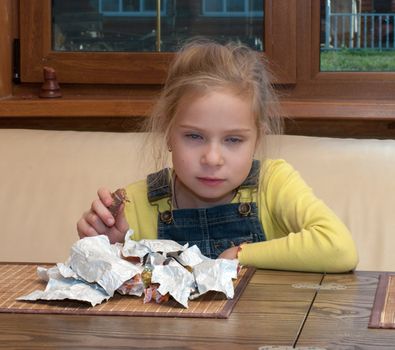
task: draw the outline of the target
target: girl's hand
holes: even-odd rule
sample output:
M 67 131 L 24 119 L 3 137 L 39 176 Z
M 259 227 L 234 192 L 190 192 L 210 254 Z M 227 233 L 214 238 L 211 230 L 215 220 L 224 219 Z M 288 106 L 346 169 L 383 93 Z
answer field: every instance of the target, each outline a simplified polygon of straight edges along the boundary
M 234 246 L 234 247 L 229 248 L 224 251 L 220 254 L 218 258 L 227 259 L 237 259 L 237 255 L 239 251 L 239 247 L 238 246 Z
M 90 210 L 84 213 L 77 223 L 77 229 L 79 237 L 81 238 L 103 234 L 107 235 L 111 243 L 119 242 L 123 242 L 125 234 L 129 227 L 124 214 L 124 204 L 121 205 L 115 218 L 108 209 L 112 203 L 113 199 L 109 190 L 101 187 L 98 191 L 98 198 L 92 202 Z

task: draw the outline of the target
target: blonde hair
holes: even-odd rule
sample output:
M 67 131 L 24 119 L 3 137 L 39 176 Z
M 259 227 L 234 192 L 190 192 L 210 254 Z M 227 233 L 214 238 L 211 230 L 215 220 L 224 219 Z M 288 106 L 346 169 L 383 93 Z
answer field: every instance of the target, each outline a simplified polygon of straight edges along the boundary
M 168 157 L 167 146 L 169 133 L 174 123 L 175 117 L 181 98 L 190 93 L 204 93 L 210 89 L 230 89 L 234 93 L 250 99 L 260 141 L 262 141 L 264 135 L 282 133 L 282 121 L 278 112 L 278 103 L 270 81 L 271 81 L 266 62 L 263 55 L 240 43 L 229 43 L 224 45 L 208 40 L 192 40 L 179 50 L 170 66 L 163 89 L 144 128 L 152 136 L 150 141 L 153 145 L 158 168 L 162 168 Z

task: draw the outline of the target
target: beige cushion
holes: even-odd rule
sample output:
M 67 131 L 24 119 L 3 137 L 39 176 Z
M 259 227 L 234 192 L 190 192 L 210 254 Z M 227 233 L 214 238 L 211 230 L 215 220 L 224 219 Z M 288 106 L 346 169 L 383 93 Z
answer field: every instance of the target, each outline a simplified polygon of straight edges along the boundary
M 115 189 L 141 178 L 155 169 L 150 153 L 143 153 L 143 147 L 146 142 L 144 134 L 126 133 L 15 130 L 0 130 L 0 193 L 1 232 L 0 261 L 61 262 L 68 257 L 70 247 L 77 238 L 76 223 L 82 212 L 88 209 L 100 185 Z M 395 259 L 391 251 L 395 241 L 395 224 L 392 218 L 392 206 L 395 200 L 395 141 L 343 139 L 293 136 L 270 137 L 267 147 L 269 155 L 274 158 L 284 158 L 295 167 L 314 190 L 344 221 L 350 229 L 357 243 L 360 255 L 358 269 L 373 270 L 395 270 Z
M 271 142 L 271 148 L 273 152 L 288 160 L 301 174 L 304 179 L 313 189 L 317 196 L 324 200 L 337 214 L 350 229 L 357 245 L 360 257 L 359 270 L 395 270 L 395 222 L 393 218 L 395 198 L 395 140 L 355 139 L 344 139 L 292 136 L 286 136 L 279 142 Z
M 83 212 L 88 209 L 100 186 L 115 189 L 145 176 L 148 166 L 136 166 L 143 140 L 143 135 L 135 134 L 58 131 L 0 130 L 0 171 L 1 175 L 0 190 L 2 197 L 0 211 L 3 218 L 1 227 L 2 243 L 0 247 L 0 261 L 24 261 L 57 262 L 63 261 L 69 256 L 69 248 L 77 238 L 76 223 Z

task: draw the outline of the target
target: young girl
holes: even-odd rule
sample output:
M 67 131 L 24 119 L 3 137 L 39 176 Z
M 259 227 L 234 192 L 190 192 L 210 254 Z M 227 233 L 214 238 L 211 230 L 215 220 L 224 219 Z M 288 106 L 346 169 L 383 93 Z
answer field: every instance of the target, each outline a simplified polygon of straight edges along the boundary
M 357 253 L 348 229 L 324 203 L 317 199 L 295 170 L 283 160 L 253 160 L 266 135 L 278 131 L 279 119 L 274 112 L 275 98 L 260 55 L 247 47 L 237 44 L 220 45 L 216 43 L 195 41 L 188 44 L 179 52 L 170 68 L 164 88 L 150 119 L 150 129 L 154 139 L 162 141 L 161 160 L 170 152 L 173 166 L 150 175 L 146 179 L 130 185 L 126 189 L 129 200 L 115 217 L 107 210 L 112 201 L 110 190 L 101 189 L 90 210 L 83 214 L 77 225 L 79 237 L 107 234 L 112 242 L 122 241 L 129 227 L 134 231 L 133 239 L 171 239 L 183 244 L 197 245 L 204 255 L 239 260 L 241 264 L 270 269 L 324 272 L 342 272 L 354 269 L 357 263 Z

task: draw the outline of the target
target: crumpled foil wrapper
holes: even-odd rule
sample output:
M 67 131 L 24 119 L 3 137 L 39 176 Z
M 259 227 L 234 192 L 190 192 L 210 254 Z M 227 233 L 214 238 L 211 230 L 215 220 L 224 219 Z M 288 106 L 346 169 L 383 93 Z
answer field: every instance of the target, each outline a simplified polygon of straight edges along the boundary
M 152 273 L 151 282 L 160 284 L 158 290 L 162 295 L 166 295 L 168 293 L 178 302 L 187 308 L 188 306 L 188 301 L 190 294 L 194 291 L 195 287 L 195 282 L 193 274 L 186 269 L 175 265 L 158 265 L 153 269 Z
M 70 299 L 80 301 L 89 302 L 93 306 L 97 305 L 110 298 L 103 288 L 98 285 L 94 285 L 88 284 L 82 281 L 71 278 L 63 278 L 50 278 L 44 291 L 36 290 L 28 295 L 16 298 L 19 300 L 25 300 L 29 301 L 40 300 L 59 300 Z
M 212 290 L 224 293 L 229 298 L 234 298 L 234 288 L 232 280 L 237 278 L 238 260 L 233 260 L 221 259 L 213 260 L 206 260 L 194 266 L 193 270 L 198 290 L 200 295 Z
M 204 261 L 215 261 L 203 255 L 200 250 L 196 245 L 189 247 L 186 251 L 181 253 L 178 257 L 183 261 L 183 265 L 194 267 L 194 266 L 199 264 Z
M 188 243 L 183 246 L 174 241 L 170 240 L 155 240 L 143 239 L 139 241 L 135 241 L 131 239 L 130 235 L 127 234 L 125 238 L 125 243 L 122 249 L 122 255 L 126 257 L 132 256 L 142 259 L 148 254 L 154 252 L 160 252 L 164 254 L 171 252 L 183 251 L 188 247 Z
M 108 295 L 113 296 L 114 292 L 126 281 L 130 279 L 142 271 L 142 267 L 131 263 L 123 259 L 119 253 L 118 245 L 111 245 L 107 236 L 103 235 L 93 237 L 87 237 L 76 242 L 71 249 L 71 255 L 67 263 L 73 271 L 75 271 L 80 278 L 90 283 L 98 283 L 106 291 Z
M 115 291 L 123 285 L 124 283 L 143 271 L 143 267 L 138 265 L 133 264 L 122 258 L 119 244 L 110 244 L 108 237 L 103 235 L 92 237 L 88 237 L 81 239 L 74 244 L 71 249 L 71 255 L 64 264 L 60 263 L 49 269 L 38 267 L 37 272 L 38 276 L 45 281 L 49 281 L 45 291 L 36 291 L 26 296 L 19 297 L 18 300 L 61 300 L 66 299 L 84 301 L 89 303 L 93 306 L 106 300 L 113 296 Z M 133 292 L 129 291 L 129 294 L 141 296 L 142 289 Z
M 147 240 L 133 241 L 131 237 L 134 231 L 129 230 L 125 237 L 125 244 L 110 244 L 108 237 L 103 235 L 81 239 L 72 246 L 70 256 L 65 263 L 59 263 L 48 269 L 38 266 L 37 273 L 40 278 L 48 282 L 45 291 L 35 291 L 26 296 L 19 297 L 18 300 L 59 300 L 68 299 L 88 302 L 93 306 L 107 300 L 113 296 L 115 292 L 126 295 L 144 296 L 144 301 L 150 301 L 152 292 L 158 293 L 155 300 L 167 300 L 166 296 L 170 296 L 184 307 L 188 308 L 188 300 L 194 299 L 209 291 L 223 292 L 227 298 L 233 298 L 234 294 L 233 279 L 237 279 L 238 260 L 216 259 L 211 259 L 203 255 L 196 245 L 189 247 L 170 240 Z

